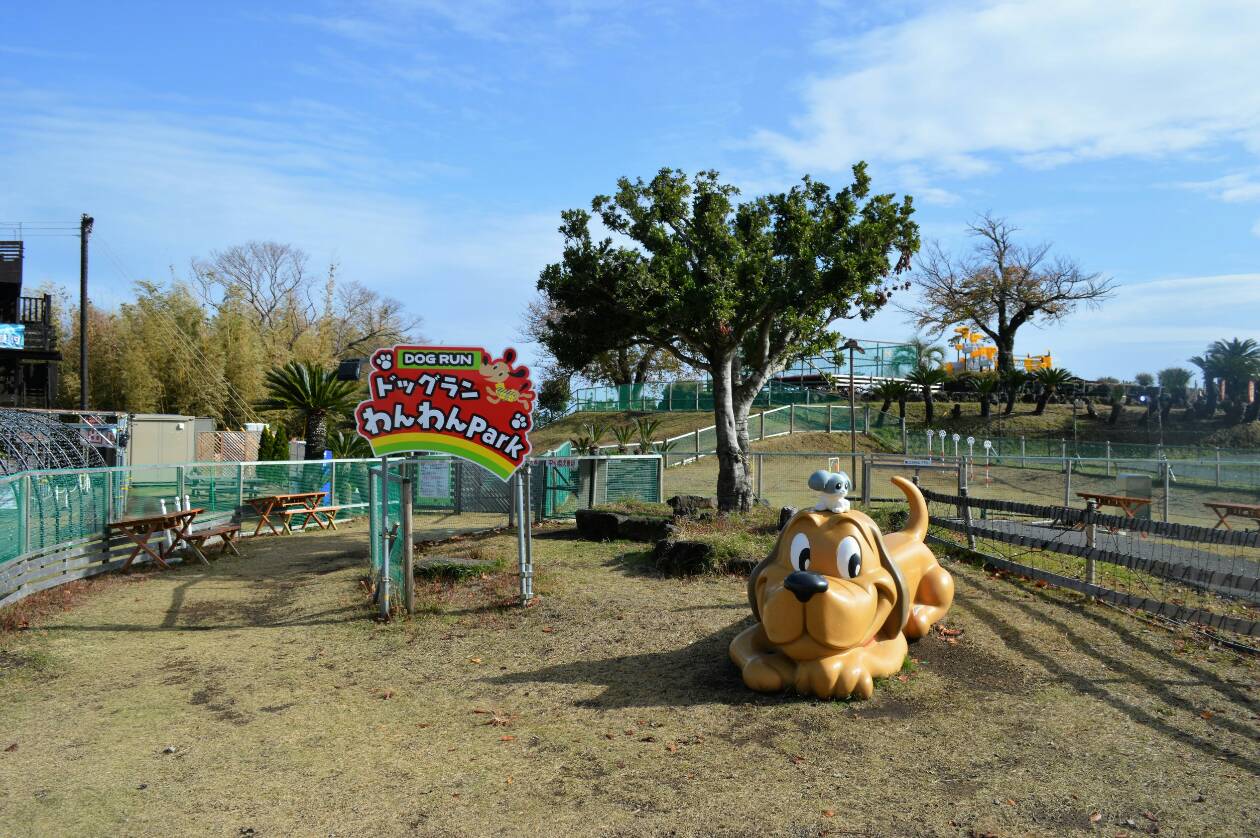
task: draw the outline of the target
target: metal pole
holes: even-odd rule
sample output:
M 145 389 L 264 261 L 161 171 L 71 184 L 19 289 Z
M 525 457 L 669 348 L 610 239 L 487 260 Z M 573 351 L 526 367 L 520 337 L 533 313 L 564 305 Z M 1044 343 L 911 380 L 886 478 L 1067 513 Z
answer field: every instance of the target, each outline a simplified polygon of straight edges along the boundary
M 185 493 L 185 466 L 177 466 L 177 491 L 176 495 L 178 507 L 178 499 L 184 497 Z
M 1064 494 L 1064 507 L 1070 506 L 1071 486 L 1072 462 L 1065 460 L 1064 471 L 1065 475 Z
M 22 555 L 29 553 L 31 548 L 30 504 L 31 484 L 30 474 L 21 477 L 20 519 L 21 529 L 20 546 Z
M 532 527 L 526 526 L 526 533 L 526 604 L 533 598 L 533 592 Z M 532 505 L 532 495 L 526 492 L 525 499 L 526 513 L 525 520 L 528 520 Z M 532 485 L 532 465 L 526 463 L 526 485 Z
M 869 510 L 871 500 L 871 488 L 872 464 L 869 456 L 863 455 L 862 462 L 862 492 L 861 494 L 863 506 Z
M 1106 440 L 1106 476 L 1111 476 L 1111 444 L 1110 440 Z
M 1220 449 L 1218 446 L 1215 451 L 1215 458 L 1216 462 L 1215 469 L 1215 484 L 1219 489 L 1221 476 L 1221 470 Z
M 527 560 L 526 534 L 527 525 L 526 521 L 523 485 L 518 472 L 514 481 L 515 487 L 514 503 L 517 509 L 518 531 L 518 571 L 520 587 L 521 604 L 525 605 L 528 601 Z
M 764 439 L 765 436 L 764 431 L 764 417 L 765 413 L 764 411 L 758 414 L 759 418 L 759 439 Z
M 833 405 L 829 404 L 827 406 L 827 433 L 833 433 Z
M 1086 583 L 1091 585 L 1096 584 L 1096 566 L 1092 551 L 1096 544 L 1097 528 L 1094 518 L 1097 508 L 1097 501 L 1091 498 L 1087 502 L 1085 518 L 1085 536 L 1086 546 L 1091 551 L 1086 557 L 1085 571 L 1086 575 Z
M 854 394 L 854 355 L 855 343 L 850 339 L 849 344 L 849 389 L 848 393 L 849 407 L 849 420 L 851 443 L 850 449 L 851 453 L 851 463 L 850 474 L 856 473 L 856 434 Z
M 902 443 L 902 454 L 908 454 L 908 430 L 906 420 L 899 418 L 899 422 L 901 427 Z
M 1022 434 L 1020 437 L 1020 452 L 1021 468 L 1026 467 L 1026 442 L 1025 438 Z
M 1170 515 L 1170 477 L 1171 471 L 1167 460 L 1161 460 L 1163 471 L 1164 495 L 1163 502 L 1163 522 L 1168 523 Z
M 238 511 L 244 506 L 244 471 L 245 467 L 243 462 L 238 465 L 238 485 L 237 498 L 238 502 L 236 506 Z
M 79 342 L 80 384 L 80 409 L 88 410 L 89 375 L 88 370 L 88 255 L 89 251 L 88 244 L 95 220 L 84 212 L 81 216 L 80 231 L 80 302 L 79 323 L 80 329 Z
M 794 433 L 794 423 L 795 403 L 790 403 L 788 407 L 789 411 L 789 434 Z
M 389 601 L 390 594 L 389 583 L 389 565 L 390 541 L 388 522 L 389 488 L 388 456 L 381 457 L 380 476 L 381 489 L 378 500 L 381 505 L 381 547 L 382 551 L 381 562 L 381 576 L 378 582 L 377 595 L 380 617 L 387 620 L 390 614 Z
M 967 487 L 964 486 L 959 488 L 960 502 L 959 506 L 968 548 L 974 550 L 976 547 L 976 541 L 972 526 Z
M 404 605 L 408 614 L 413 614 L 415 609 L 414 545 L 413 544 L 413 519 L 411 466 L 405 463 L 400 494 L 401 525 L 404 595 Z
M 756 470 L 757 468 L 756 480 L 756 492 L 758 499 L 763 498 L 763 481 L 764 459 L 764 454 L 756 454 L 757 461 Z
M 657 490 L 658 488 L 657 502 L 664 502 L 664 475 L 666 467 L 666 455 L 662 452 L 658 457 Z

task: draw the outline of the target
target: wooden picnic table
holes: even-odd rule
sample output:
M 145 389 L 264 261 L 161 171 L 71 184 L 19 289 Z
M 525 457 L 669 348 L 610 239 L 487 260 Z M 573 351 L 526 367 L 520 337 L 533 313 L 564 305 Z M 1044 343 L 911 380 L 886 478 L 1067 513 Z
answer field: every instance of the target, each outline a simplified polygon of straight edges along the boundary
M 1227 520 L 1230 516 L 1253 520 L 1260 522 L 1260 505 L 1221 501 L 1205 502 L 1204 505 L 1216 513 L 1218 520 L 1213 529 L 1223 526 L 1228 530 L 1232 529 Z
M 282 493 L 266 496 L 246 499 L 246 503 L 250 505 L 260 517 L 253 535 L 257 536 L 265 524 L 275 534 L 281 534 L 270 520 L 270 516 L 277 508 L 284 509 L 298 507 L 312 511 L 316 509 L 320 499 L 324 497 L 326 493 L 322 490 L 310 492 Z
M 124 562 L 122 569 L 126 570 L 142 550 L 163 568 L 170 568 L 167 559 L 182 544 L 191 549 L 201 562 L 208 565 L 209 561 L 196 544 L 189 540 L 189 530 L 193 522 L 204 509 L 194 508 L 150 515 L 129 517 L 108 523 L 111 530 L 125 534 L 136 546 Z M 148 543 L 153 535 L 172 531 L 171 543 L 155 551 Z
M 1143 498 L 1092 492 L 1077 492 L 1078 497 L 1088 500 L 1095 500 L 1098 506 L 1113 506 L 1122 510 L 1126 518 L 1134 518 L 1137 511 L 1143 507 L 1151 504 L 1151 498 Z M 1145 540 L 1147 534 L 1143 532 L 1139 536 Z M 1076 528 L 1084 528 L 1083 522 Z M 1111 528 L 1110 532 L 1116 532 L 1115 528 Z

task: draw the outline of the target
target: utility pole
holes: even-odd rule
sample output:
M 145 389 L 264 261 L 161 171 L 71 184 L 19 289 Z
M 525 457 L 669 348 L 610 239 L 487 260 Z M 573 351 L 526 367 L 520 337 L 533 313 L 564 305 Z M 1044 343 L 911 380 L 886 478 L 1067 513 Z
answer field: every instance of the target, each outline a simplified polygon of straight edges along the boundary
M 851 483 L 856 473 L 856 435 L 855 412 L 854 375 L 854 351 L 865 354 L 859 343 L 855 339 L 849 338 L 841 348 L 848 350 L 849 354 L 849 422 L 851 442 L 851 458 L 850 479 Z
M 88 254 L 88 244 L 94 222 L 93 218 L 85 213 L 81 215 L 80 232 L 80 340 L 80 409 L 84 410 L 88 409 Z

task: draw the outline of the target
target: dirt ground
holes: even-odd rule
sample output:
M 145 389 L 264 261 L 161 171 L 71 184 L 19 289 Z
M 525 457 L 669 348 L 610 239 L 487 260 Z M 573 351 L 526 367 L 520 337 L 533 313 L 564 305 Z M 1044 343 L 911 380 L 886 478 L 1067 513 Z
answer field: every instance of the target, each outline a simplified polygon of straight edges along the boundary
M 420 616 L 390 624 L 373 623 L 362 584 L 367 542 L 362 528 L 246 541 L 242 557 L 104 584 L 64 612 L 41 615 L 27 631 L 0 635 L 0 835 L 435 835 L 1239 835 L 1260 833 L 1260 713 L 1257 664 L 1057 592 L 995 579 L 973 566 L 949 561 L 959 595 L 946 624 L 960 634 L 930 637 L 910 648 L 915 662 L 906 679 L 881 682 L 872 701 L 847 703 L 750 693 L 727 658 L 727 643 L 750 620 L 741 580 L 731 577 L 668 580 L 648 572 L 640 544 L 576 542 L 568 529 L 539 530 L 534 544 L 539 601 L 527 610 L 509 604 L 515 581 L 509 572 L 458 584 L 422 583 Z M 513 558 L 511 536 L 443 543 L 431 552 Z

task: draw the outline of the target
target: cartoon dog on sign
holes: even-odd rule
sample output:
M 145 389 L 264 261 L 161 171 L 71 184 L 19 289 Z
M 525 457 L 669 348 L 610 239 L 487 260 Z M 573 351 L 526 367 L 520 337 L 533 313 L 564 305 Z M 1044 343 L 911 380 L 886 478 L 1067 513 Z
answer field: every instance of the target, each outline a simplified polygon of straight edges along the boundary
M 492 405 L 502 402 L 513 403 L 520 403 L 522 408 L 527 412 L 531 410 L 534 393 L 529 387 L 528 376 L 529 372 L 526 367 L 511 368 L 516 359 L 516 352 L 510 348 L 505 350 L 503 358 L 493 362 L 488 354 L 482 352 L 482 361 L 479 371 L 489 383 L 486 390 L 488 400 Z M 508 386 L 509 379 L 522 379 L 522 386 L 517 389 Z
M 874 679 L 899 672 L 907 652 L 907 638 L 920 638 L 949 610 L 954 594 L 953 579 L 924 543 L 929 515 L 926 502 L 914 483 L 896 476 L 891 481 L 905 494 L 910 506 L 906 529 L 884 536 L 873 520 L 861 511 L 802 510 L 782 530 L 771 553 L 754 568 L 748 583 L 748 598 L 757 622 L 732 639 L 729 651 L 747 686 L 764 693 L 788 689 L 825 698 L 871 697 Z

